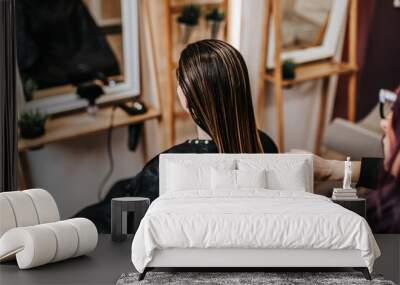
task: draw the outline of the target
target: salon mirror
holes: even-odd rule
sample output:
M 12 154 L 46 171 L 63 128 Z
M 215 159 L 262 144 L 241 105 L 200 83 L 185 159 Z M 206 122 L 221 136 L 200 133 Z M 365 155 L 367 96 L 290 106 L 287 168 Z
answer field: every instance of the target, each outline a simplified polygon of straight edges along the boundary
M 281 45 L 282 51 L 287 51 L 303 49 L 321 45 L 324 38 L 328 23 L 330 11 L 332 7 L 332 0 L 283 0 L 281 9 L 282 17 L 281 33 L 282 37 Z
M 325 59 L 333 57 L 344 30 L 347 17 L 348 0 L 279 0 L 280 8 L 281 57 L 282 61 L 289 59 L 298 64 Z M 267 61 L 267 68 L 274 68 L 274 52 L 275 48 L 274 33 L 274 19 L 271 17 L 269 28 L 269 49 Z
M 121 5 L 120 0 L 87 1 L 65 0 L 46 1 L 40 0 L 18 0 L 17 5 L 17 24 L 18 64 L 24 89 L 24 94 L 27 101 L 74 92 L 75 88 L 71 83 L 92 79 L 103 76 L 117 83 L 123 81 L 122 42 L 121 17 Z
M 136 89 L 131 95 L 135 95 L 139 89 L 137 44 L 138 40 L 137 33 L 137 0 L 17 0 L 16 5 L 16 19 L 18 67 L 23 88 L 25 101 L 29 107 L 43 109 L 48 113 L 55 113 L 70 109 L 81 107 L 82 103 L 76 93 L 77 87 L 88 82 L 99 85 L 103 88 L 105 96 L 118 94 L 129 89 Z

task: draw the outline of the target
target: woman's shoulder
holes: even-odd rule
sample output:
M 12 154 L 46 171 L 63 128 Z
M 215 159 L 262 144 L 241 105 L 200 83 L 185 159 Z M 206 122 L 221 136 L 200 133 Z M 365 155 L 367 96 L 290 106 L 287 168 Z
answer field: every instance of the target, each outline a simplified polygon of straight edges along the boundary
M 204 140 L 194 139 L 192 140 L 188 140 L 182 143 L 175 145 L 168 149 L 163 151 L 151 159 L 146 165 L 147 166 L 153 166 L 158 165 L 158 162 L 160 154 L 177 153 L 216 153 L 217 151 L 216 145 L 210 140 Z
M 174 146 L 160 153 L 160 154 L 167 153 L 217 153 L 218 151 L 216 146 L 214 142 L 210 140 L 206 140 L 192 139 L 194 140 L 189 140 L 182 143 Z M 264 132 L 259 130 L 259 134 L 263 149 L 265 153 L 278 153 L 279 151 L 274 141 Z M 154 167 L 158 166 L 159 154 L 156 156 L 145 165 L 147 166 Z
M 263 146 L 264 153 L 279 153 L 279 151 L 277 146 L 271 137 L 265 133 L 263 131 L 259 130 L 259 134 L 262 146 Z

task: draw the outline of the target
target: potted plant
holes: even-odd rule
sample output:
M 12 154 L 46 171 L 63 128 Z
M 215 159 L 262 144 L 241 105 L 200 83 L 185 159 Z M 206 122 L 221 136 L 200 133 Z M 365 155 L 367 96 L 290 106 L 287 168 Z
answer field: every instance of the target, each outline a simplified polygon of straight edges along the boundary
M 296 63 L 291 59 L 286 59 L 282 64 L 282 78 L 286 80 L 288 80 L 295 79 L 296 75 L 295 71 L 296 65 Z
M 31 78 L 27 77 L 22 77 L 22 81 L 23 89 L 26 101 L 31 101 L 33 98 L 34 92 L 36 92 L 38 88 L 38 86 L 35 80 Z
M 183 7 L 182 12 L 178 18 L 177 20 L 179 24 L 180 30 L 180 39 L 183 44 L 184 44 L 188 43 L 190 37 L 193 31 L 195 26 L 198 25 L 200 14 L 200 6 L 198 5 L 187 5 Z
M 22 113 L 18 122 L 21 137 L 27 139 L 31 139 L 36 138 L 44 134 L 45 132 L 45 124 L 47 117 L 46 115 L 41 112 L 37 110 L 35 111 L 29 111 Z
M 225 16 L 223 12 L 219 11 L 218 8 L 214 8 L 206 15 L 206 19 L 209 27 L 210 27 L 211 31 L 211 37 L 212 39 L 216 39 L 218 36 L 222 21 L 223 21 Z

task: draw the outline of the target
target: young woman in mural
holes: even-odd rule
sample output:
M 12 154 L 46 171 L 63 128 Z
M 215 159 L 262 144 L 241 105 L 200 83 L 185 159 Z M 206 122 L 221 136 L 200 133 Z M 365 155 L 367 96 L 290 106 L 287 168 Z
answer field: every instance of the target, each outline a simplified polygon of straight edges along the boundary
M 217 40 L 204 40 L 188 45 L 182 52 L 177 70 L 178 88 L 177 92 L 182 106 L 190 115 L 200 130 L 198 138 L 184 142 L 169 149 L 164 153 L 277 153 L 278 149 L 272 139 L 264 133 L 257 130 L 252 102 L 248 71 L 244 59 L 238 51 L 227 43 Z M 120 181 L 114 185 L 104 200 L 79 212 L 76 216 L 89 218 L 95 223 L 99 231 L 105 233 L 110 232 L 110 202 L 113 197 L 136 196 L 147 197 L 153 200 L 158 197 L 159 191 L 159 155 L 146 164 L 141 172 L 131 179 Z
M 384 136 L 382 140 L 383 148 L 384 158 L 364 158 L 359 162 L 352 162 L 352 167 L 353 181 L 357 181 L 357 187 L 364 187 L 376 190 L 370 192 L 367 196 L 367 219 L 374 233 L 400 233 L 400 86 L 396 92 L 397 95 L 392 102 L 392 106 L 387 114 L 382 113 L 381 127 L 384 132 Z M 328 160 L 315 156 L 314 161 L 314 175 L 316 180 L 342 180 L 343 176 L 344 162 L 340 161 Z

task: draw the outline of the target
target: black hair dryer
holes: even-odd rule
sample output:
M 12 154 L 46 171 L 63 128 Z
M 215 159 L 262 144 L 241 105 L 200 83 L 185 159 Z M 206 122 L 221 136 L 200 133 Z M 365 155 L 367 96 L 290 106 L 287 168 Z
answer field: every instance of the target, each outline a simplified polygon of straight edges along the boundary
M 135 124 L 130 124 L 128 127 L 128 146 L 129 150 L 134 151 L 135 151 L 138 145 L 140 136 L 144 134 L 142 133 L 143 127 L 143 123 L 137 123 Z M 129 116 L 133 116 L 142 114 L 146 113 L 147 109 L 145 105 L 145 104 L 138 100 L 135 101 L 130 104 L 122 103 L 117 106 L 119 107 L 125 111 Z
M 104 94 L 103 87 L 94 80 L 100 79 L 103 84 L 107 84 L 107 79 L 103 73 L 93 71 L 90 66 L 86 64 L 82 63 L 69 70 L 69 81 L 74 85 L 78 87 L 76 92 L 80 98 L 86 99 L 88 102 L 87 112 L 92 115 L 95 115 L 97 110 L 96 101 L 97 98 Z
M 77 94 L 78 94 L 80 98 L 86 99 L 88 102 L 87 112 L 91 115 L 95 115 L 97 111 L 96 100 L 99 97 L 103 94 L 104 94 L 103 90 L 101 86 L 96 84 L 97 83 L 90 82 L 92 83 L 87 83 L 79 85 L 77 89 Z

